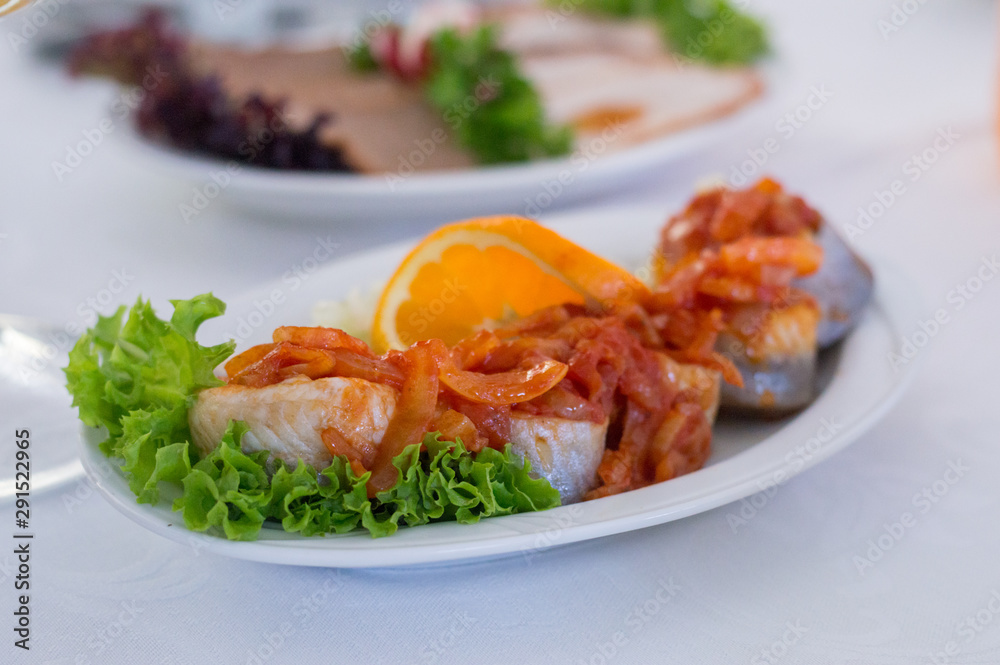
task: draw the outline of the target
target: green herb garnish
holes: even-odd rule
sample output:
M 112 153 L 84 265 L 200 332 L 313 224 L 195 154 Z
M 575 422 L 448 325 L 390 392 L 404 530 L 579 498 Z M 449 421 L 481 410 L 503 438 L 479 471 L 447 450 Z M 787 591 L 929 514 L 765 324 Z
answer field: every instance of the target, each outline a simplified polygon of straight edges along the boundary
M 618 17 L 648 18 L 657 21 L 671 50 L 692 60 L 701 60 L 714 64 L 747 64 L 767 53 L 769 47 L 765 29 L 759 21 L 739 11 L 727 0 L 573 0 L 573 6 L 586 11 Z M 556 12 L 565 0 L 549 0 Z
M 424 88 L 427 98 L 441 113 L 461 145 L 471 150 L 481 164 L 491 164 L 523 161 L 565 155 L 571 150 L 573 139 L 570 127 L 550 125 L 547 121 L 544 106 L 536 90 L 521 74 L 515 56 L 497 47 L 495 31 L 491 26 L 483 26 L 464 36 L 452 28 L 439 32 L 430 40 L 431 66 Z
M 347 50 L 346 55 L 349 66 L 353 70 L 362 73 L 367 73 L 377 71 L 379 67 L 378 63 L 373 54 L 368 42 L 363 42 L 358 45 Z

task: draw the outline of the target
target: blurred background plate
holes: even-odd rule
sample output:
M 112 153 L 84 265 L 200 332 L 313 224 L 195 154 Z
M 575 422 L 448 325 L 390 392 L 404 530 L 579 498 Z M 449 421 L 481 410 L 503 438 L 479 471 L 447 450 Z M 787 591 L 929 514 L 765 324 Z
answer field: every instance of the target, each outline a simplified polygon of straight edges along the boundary
M 763 81 L 763 94 L 734 112 L 632 147 L 616 150 L 601 139 L 588 139 L 572 156 L 555 160 L 451 171 L 423 171 L 409 175 L 285 172 L 253 167 L 182 151 L 144 139 L 126 118 L 127 131 L 116 132 L 112 140 L 125 146 L 129 162 L 193 185 L 205 206 L 217 199 L 270 222 L 303 221 L 334 223 L 349 221 L 426 220 L 445 221 L 474 215 L 515 213 L 533 217 L 612 194 L 645 179 L 662 179 L 681 172 L 683 161 L 771 126 L 793 105 L 787 63 L 775 59 L 755 68 Z M 174 22 L 186 32 L 204 41 L 258 48 L 269 46 L 307 50 L 347 41 L 362 21 L 376 15 L 384 0 L 360 0 L 348 4 L 297 0 L 279 3 L 266 0 L 243 0 L 239 3 L 210 3 L 193 0 L 158 0 Z M 31 45 L 37 54 L 57 59 L 82 37 L 96 30 L 121 27 L 137 20 L 146 0 L 70 0 L 64 8 L 46 21 L 46 29 Z
M 361 220 L 376 221 L 431 219 L 441 221 L 486 214 L 519 214 L 532 217 L 604 196 L 651 177 L 661 181 L 682 170 L 684 161 L 713 147 L 773 125 L 781 110 L 789 106 L 790 92 L 780 84 L 782 67 L 772 64 L 759 70 L 766 86 L 761 96 L 733 114 L 630 148 L 614 151 L 594 140 L 568 158 L 464 170 L 415 173 L 405 178 L 386 174 L 370 175 L 288 172 L 249 167 L 224 160 L 187 153 L 145 139 L 132 127 L 113 138 L 124 143 L 132 160 L 164 174 L 189 181 L 205 195 L 206 203 L 218 198 L 243 211 L 278 223 L 297 221 L 332 223 Z

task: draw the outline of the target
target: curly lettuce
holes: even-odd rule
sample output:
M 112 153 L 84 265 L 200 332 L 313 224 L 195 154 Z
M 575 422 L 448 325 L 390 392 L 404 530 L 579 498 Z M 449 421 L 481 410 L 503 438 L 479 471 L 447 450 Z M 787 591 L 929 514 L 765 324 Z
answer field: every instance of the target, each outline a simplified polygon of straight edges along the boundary
M 187 300 L 172 301 L 174 311 L 170 321 L 159 320 L 150 303 L 140 298 L 130 310 L 124 323 L 126 309 L 123 305 L 113 316 L 99 318 L 95 326 L 82 336 L 69 354 L 70 362 L 65 371 L 67 384 L 80 418 L 86 425 L 105 428 L 109 436 L 100 446 L 106 456 L 124 458 L 123 470 L 140 502 L 154 503 L 158 500 L 156 469 L 156 458 L 162 448 L 190 440 L 187 412 L 201 389 L 223 385 L 213 374 L 214 368 L 235 351 L 235 343 L 229 342 L 209 347 L 202 346 L 195 339 L 196 331 L 204 321 L 224 313 L 225 305 L 210 293 Z
M 428 433 L 421 445 L 411 445 L 393 460 L 400 478 L 393 487 L 369 499 L 366 486 L 370 473 L 356 475 L 344 457 L 338 457 L 320 473 L 300 460 L 294 470 L 280 461 L 272 477 L 267 474 L 268 452 L 244 453 L 236 443 L 245 431 L 243 424 L 233 422 L 219 446 L 194 466 L 182 480 L 184 492 L 173 504 L 174 509 L 182 512 L 186 527 L 197 532 L 216 528 L 233 540 L 251 540 L 257 537 L 266 519 L 274 519 L 287 531 L 309 536 L 347 532 L 361 527 L 375 537 L 393 535 L 401 525 L 416 526 L 438 521 L 478 522 L 481 518 L 545 509 L 559 505 L 559 495 L 546 480 L 532 478 L 530 463 L 511 453 L 509 446 L 502 452 L 488 448 L 473 456 L 460 441 L 443 441 L 438 433 Z M 177 468 L 184 463 L 173 458 L 163 462 Z
M 767 33 L 763 25 L 756 19 L 739 11 L 729 0 L 573 0 L 571 7 L 594 13 L 618 17 L 647 18 L 656 21 L 671 49 L 693 60 L 700 60 L 716 65 L 749 64 L 767 53 L 769 49 Z M 555 8 L 565 7 L 565 0 L 547 0 Z
M 546 509 L 560 504 L 558 492 L 544 479 L 532 478 L 530 463 L 512 453 L 509 446 L 502 451 L 487 448 L 473 455 L 460 441 L 443 441 L 438 433 L 427 433 L 421 445 L 409 446 L 392 461 L 399 473 L 396 485 L 370 499 L 367 494 L 368 473 L 357 476 L 345 457 L 336 457 L 329 466 L 319 471 L 299 460 L 294 468 L 272 458 L 267 451 L 244 453 L 240 445 L 247 425 L 232 421 L 217 446 L 201 459 L 192 445 L 187 413 L 201 390 L 223 384 L 212 372 L 235 349 L 232 342 L 206 347 L 194 340 L 198 327 L 206 320 L 224 313 L 225 305 L 209 293 L 186 301 L 172 301 L 175 311 L 169 322 L 157 318 L 149 303 L 138 300 L 125 318 L 125 308 L 99 320 L 75 345 L 65 372 L 69 389 L 85 425 L 106 428 L 109 437 L 100 445 L 105 455 L 122 461 L 121 467 L 139 503 L 158 503 L 160 483 L 172 483 L 179 491 L 172 508 L 181 512 L 186 526 L 193 531 L 213 531 L 233 540 L 254 540 L 269 519 L 288 531 L 310 536 L 365 529 L 374 537 L 392 535 L 401 525 L 414 526 L 447 519 L 469 524 L 485 517 Z

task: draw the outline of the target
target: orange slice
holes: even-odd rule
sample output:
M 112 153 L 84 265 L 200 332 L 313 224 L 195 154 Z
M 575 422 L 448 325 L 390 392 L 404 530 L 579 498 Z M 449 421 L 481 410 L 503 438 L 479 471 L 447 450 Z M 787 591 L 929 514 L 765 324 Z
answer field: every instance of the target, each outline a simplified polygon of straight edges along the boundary
M 607 302 L 625 298 L 636 298 L 648 291 L 643 283 L 624 269 L 582 248 L 552 231 L 526 218 L 502 216 L 464 221 L 442 227 L 425 238 L 402 262 L 386 286 L 377 305 L 372 334 L 373 345 L 379 352 L 390 348 L 403 349 L 419 340 L 440 338 L 450 345 L 480 329 L 489 328 L 532 313 L 549 306 L 567 303 Z

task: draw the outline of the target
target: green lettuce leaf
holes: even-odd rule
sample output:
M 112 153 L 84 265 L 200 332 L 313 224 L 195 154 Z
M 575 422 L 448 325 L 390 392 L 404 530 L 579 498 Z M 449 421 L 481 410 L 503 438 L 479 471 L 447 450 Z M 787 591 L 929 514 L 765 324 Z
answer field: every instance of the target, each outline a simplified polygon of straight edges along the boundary
M 216 526 L 231 540 L 251 540 L 255 538 L 268 515 L 272 497 L 272 491 L 265 466 L 269 454 L 265 451 L 248 454 L 242 452 L 238 443 L 248 428 L 242 423 L 230 423 L 218 447 L 192 467 L 189 473 L 182 478 L 183 494 L 174 501 L 173 508 L 182 512 L 186 526 L 193 531 L 203 531 Z
M 201 346 L 195 339 L 196 330 L 206 320 L 224 313 L 226 305 L 209 293 L 187 300 L 172 301 L 175 311 L 169 321 L 159 320 L 149 302 L 138 300 L 123 323 L 126 307 L 122 307 L 111 317 L 100 316 L 95 326 L 81 337 L 69 354 L 70 362 L 65 370 L 67 385 L 82 420 L 86 425 L 106 428 L 109 437 L 100 445 L 106 455 L 125 459 L 122 468 L 140 502 L 154 503 L 158 500 L 157 483 L 166 470 L 157 472 L 157 456 L 162 448 L 191 440 L 186 412 L 201 389 L 222 385 L 212 371 L 234 351 L 235 343 L 229 342 L 210 347 Z
M 183 494 L 174 501 L 174 509 L 182 512 L 186 527 L 200 532 L 216 527 L 232 540 L 256 539 L 266 517 L 279 521 L 285 530 L 309 536 L 352 531 L 361 526 L 374 537 L 393 535 L 401 524 L 416 526 L 446 519 L 471 524 L 484 517 L 547 509 L 559 505 L 559 495 L 546 480 L 532 478 L 530 464 L 511 452 L 509 445 L 503 452 L 486 448 L 473 456 L 460 441 L 443 441 L 438 433 L 427 434 L 422 444 L 409 446 L 392 461 L 399 471 L 399 483 L 370 499 L 365 488 L 370 474 L 355 475 L 345 458 L 339 457 L 319 473 L 301 460 L 293 470 L 281 463 L 268 481 L 268 452 L 243 453 L 237 443 L 247 429 L 241 423 L 232 423 L 218 448 L 198 463 L 183 480 Z M 184 467 L 174 459 L 164 459 L 171 469 Z
M 574 0 L 574 6 L 586 11 L 620 17 L 648 18 L 657 22 L 672 50 L 694 60 L 700 60 L 719 65 L 751 63 L 768 52 L 769 48 L 766 30 L 758 20 L 741 12 L 728 0 Z M 554 11 L 562 5 L 562 0 L 548 0 Z
M 430 433 L 423 440 L 424 453 L 419 446 L 410 446 L 394 459 L 394 464 L 400 471 L 400 479 L 392 489 L 377 495 L 384 509 L 411 526 L 439 520 L 456 520 L 462 523 L 473 523 L 484 517 L 545 509 L 559 504 L 558 494 L 545 479 L 532 479 L 530 463 L 513 454 L 508 445 L 503 452 L 486 447 L 476 455 L 469 454 L 461 442 L 442 441 L 437 433 Z

